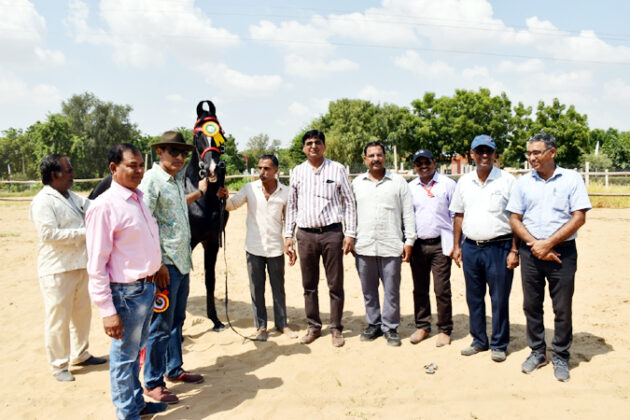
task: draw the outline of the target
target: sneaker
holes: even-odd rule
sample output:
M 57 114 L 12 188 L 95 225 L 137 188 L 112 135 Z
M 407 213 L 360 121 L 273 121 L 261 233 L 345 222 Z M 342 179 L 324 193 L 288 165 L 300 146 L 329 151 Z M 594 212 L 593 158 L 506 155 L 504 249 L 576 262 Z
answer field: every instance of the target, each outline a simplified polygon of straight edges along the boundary
M 76 364 L 76 366 L 87 366 L 98 365 L 103 364 L 107 362 L 107 359 L 93 356 L 90 356 L 89 358 L 81 362 Z
M 502 362 L 506 360 L 506 353 L 504 350 L 496 349 L 492 349 L 491 354 L 491 359 L 496 362 Z
M 460 351 L 462 356 L 471 356 L 481 352 L 489 350 L 486 348 L 481 348 L 471 345 Z
M 383 334 L 389 346 L 394 346 L 396 347 L 401 346 L 401 340 L 399 335 L 395 329 L 393 329 L 387 331 Z
M 74 376 L 68 371 L 64 370 L 56 374 L 54 374 L 54 376 L 57 381 L 64 382 L 70 382 L 75 380 Z
M 179 402 L 179 398 L 164 386 L 158 386 L 150 389 L 148 388 L 144 390 L 144 394 L 152 399 L 157 402 L 165 403 L 170 404 L 175 404 Z
M 554 367 L 554 376 L 558 381 L 565 382 L 569 381 L 570 377 L 569 369 L 567 360 L 561 358 L 556 356 L 552 358 L 552 363 Z
M 379 325 L 370 324 L 361 334 L 360 339 L 362 341 L 372 341 L 384 334 L 383 333 Z
M 542 367 L 548 364 L 547 358 L 545 354 L 538 353 L 536 352 L 532 352 L 521 366 L 521 369 L 523 373 L 529 374 L 533 372 L 537 369 Z
M 146 402 L 145 408 L 140 412 L 140 416 L 143 417 L 159 413 L 164 411 L 167 409 L 168 405 L 165 403 Z

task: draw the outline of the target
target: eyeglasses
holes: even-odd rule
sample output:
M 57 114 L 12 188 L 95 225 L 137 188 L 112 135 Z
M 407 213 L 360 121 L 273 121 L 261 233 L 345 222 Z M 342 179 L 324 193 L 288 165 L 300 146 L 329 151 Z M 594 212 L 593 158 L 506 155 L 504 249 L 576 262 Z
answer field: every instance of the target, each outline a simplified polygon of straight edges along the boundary
M 539 157 L 546 152 L 550 150 L 550 148 L 547 148 L 547 149 L 540 151 L 542 150 L 526 151 L 524 154 L 525 157 L 528 158 L 531 156 L 535 157 L 535 158 Z
M 366 155 L 366 158 L 370 159 L 377 158 L 383 158 L 384 156 L 384 154 L 382 153 L 377 153 L 373 154 L 370 154 Z
M 167 148 L 166 150 L 172 157 L 176 157 L 180 155 L 185 158 L 188 156 L 189 151 L 187 150 L 179 149 Z
M 491 148 L 487 147 L 479 147 L 475 149 L 473 149 L 473 151 L 474 153 L 481 156 L 481 155 L 488 154 L 486 155 L 491 155 L 495 153 L 495 150 Z
M 414 161 L 413 165 L 419 167 L 426 166 L 430 166 L 433 162 L 430 160 L 421 159 Z

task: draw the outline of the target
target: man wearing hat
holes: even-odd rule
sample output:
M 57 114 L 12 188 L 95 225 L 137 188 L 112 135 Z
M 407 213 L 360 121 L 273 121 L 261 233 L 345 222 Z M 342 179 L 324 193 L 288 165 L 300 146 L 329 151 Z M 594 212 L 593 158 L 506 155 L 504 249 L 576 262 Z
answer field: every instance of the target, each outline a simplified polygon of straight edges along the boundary
M 450 344 L 450 337 L 453 326 L 450 278 L 451 274 L 451 261 L 449 256 L 452 251 L 453 236 L 452 219 L 453 214 L 448 210 L 456 187 L 456 182 L 436 171 L 436 162 L 432 153 L 425 149 L 420 149 L 413 156 L 414 167 L 419 177 L 408 183 L 413 203 L 417 238 L 412 251 L 410 263 L 414 287 L 413 291 L 415 323 L 417 330 L 410 336 L 410 342 L 415 345 L 428 337 L 431 330 L 431 311 L 429 293 L 430 273 L 433 272 L 434 289 L 436 297 L 438 319 L 437 324 L 438 334 L 435 346 L 440 347 Z
M 186 143 L 181 133 L 167 130 L 162 136 L 160 141 L 152 145 L 160 158 L 144 176 L 139 188 L 144 193 L 143 200 L 158 222 L 162 263 L 156 275 L 157 293 L 162 298 L 156 301 L 146 348 L 146 356 L 144 368 L 145 395 L 157 401 L 171 404 L 179 402 L 178 397 L 167 389 L 164 379 L 174 382 L 199 383 L 203 381 L 203 376 L 183 371 L 182 366 L 182 327 L 185 319 L 187 299 L 189 292 L 189 273 L 192 267 L 191 250 L 190 246 L 191 236 L 187 205 L 203 196 L 207 189 L 207 182 L 205 178 L 200 181 L 197 190 L 185 195 L 183 183 L 183 170 L 188 152 L 194 149 L 194 146 Z
M 474 138 L 471 147 L 471 154 L 477 169 L 461 177 L 456 187 L 450 207 L 451 211 L 455 213 L 454 226 L 454 244 L 452 256 L 458 266 L 463 263 L 463 268 L 466 286 L 466 297 L 469 309 L 469 320 L 470 330 L 473 340 L 471 345 L 461 351 L 462 355 L 469 356 L 492 349 L 491 357 L 494 362 L 503 362 L 506 358 L 506 352 L 509 341 L 509 299 L 513 276 L 513 270 L 519 263 L 516 237 L 513 236 L 506 207 L 515 178 L 510 174 L 494 166 L 496 145 L 493 139 L 486 135 L 480 135 Z M 492 334 L 489 342 L 486 332 L 485 309 L 486 283 L 488 285 L 492 308 Z M 461 242 L 463 232 L 465 239 Z

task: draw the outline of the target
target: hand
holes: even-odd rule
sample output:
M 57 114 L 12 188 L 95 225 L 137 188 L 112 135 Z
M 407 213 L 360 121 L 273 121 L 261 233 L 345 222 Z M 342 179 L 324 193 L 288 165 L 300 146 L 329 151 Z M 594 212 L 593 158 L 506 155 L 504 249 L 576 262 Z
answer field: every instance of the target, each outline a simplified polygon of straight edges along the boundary
M 354 251 L 354 243 L 355 239 L 351 237 L 346 236 L 343 240 L 342 248 L 344 253 L 345 256 L 349 253 Z
M 170 278 L 168 269 L 163 263 L 157 272 L 154 277 L 154 281 L 157 286 L 161 289 L 165 289 L 169 286 L 170 282 Z
M 119 316 L 116 314 L 103 318 L 103 324 L 106 335 L 107 335 L 114 339 L 122 339 L 123 327 L 122 322 Z
M 217 191 L 217 195 L 219 198 L 223 198 L 228 199 L 229 197 L 229 193 L 228 189 L 224 186 L 220 187 L 219 187 Z
M 297 258 L 297 256 L 294 247 L 294 243 L 293 238 L 285 238 L 284 241 L 284 250 L 285 254 L 289 257 L 289 265 L 292 266 L 294 265 Z
M 410 245 L 404 245 L 402 257 L 402 262 L 409 262 L 412 252 L 412 248 L 414 248 Z
M 531 251 L 534 256 L 542 260 L 546 256 L 551 252 L 553 247 L 551 243 L 546 240 L 535 240 L 526 244 L 531 247 Z
M 462 261 L 462 251 L 460 246 L 454 246 L 449 256 L 456 264 L 459 267 L 461 267 Z
M 562 262 L 559 256 L 562 255 L 552 249 L 549 253 L 542 258 L 540 258 L 541 260 L 550 261 L 554 261 L 561 264 Z
M 506 259 L 506 264 L 508 269 L 512 270 L 519 266 L 519 257 L 518 253 L 511 251 L 510 251 Z
M 198 184 L 198 189 L 205 195 L 207 191 L 208 185 L 208 181 L 205 177 L 201 179 Z

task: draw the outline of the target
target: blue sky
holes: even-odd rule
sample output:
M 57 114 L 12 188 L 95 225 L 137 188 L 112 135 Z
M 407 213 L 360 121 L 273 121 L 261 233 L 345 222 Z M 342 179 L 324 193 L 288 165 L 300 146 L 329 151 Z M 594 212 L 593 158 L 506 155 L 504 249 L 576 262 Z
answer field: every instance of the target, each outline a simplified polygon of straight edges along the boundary
M 428 91 L 451 96 L 455 89 L 489 88 L 494 95 L 505 91 L 515 104 L 518 100 L 535 107 L 539 98 L 548 101 L 555 97 L 588 115 L 591 128 L 617 128 L 630 131 L 630 32 L 627 25 L 630 1 L 407 0 L 357 1 L 156 0 L 0 0 L 0 130 L 26 127 L 60 109 L 61 101 L 88 90 L 103 100 L 133 106 L 132 119 L 144 133 L 154 135 L 179 126 L 192 127 L 198 100 L 213 99 L 224 129 L 235 136 L 241 149 L 254 134 L 265 133 L 286 145 L 311 119 L 326 112 L 329 101 L 341 98 L 358 98 L 407 106 Z

